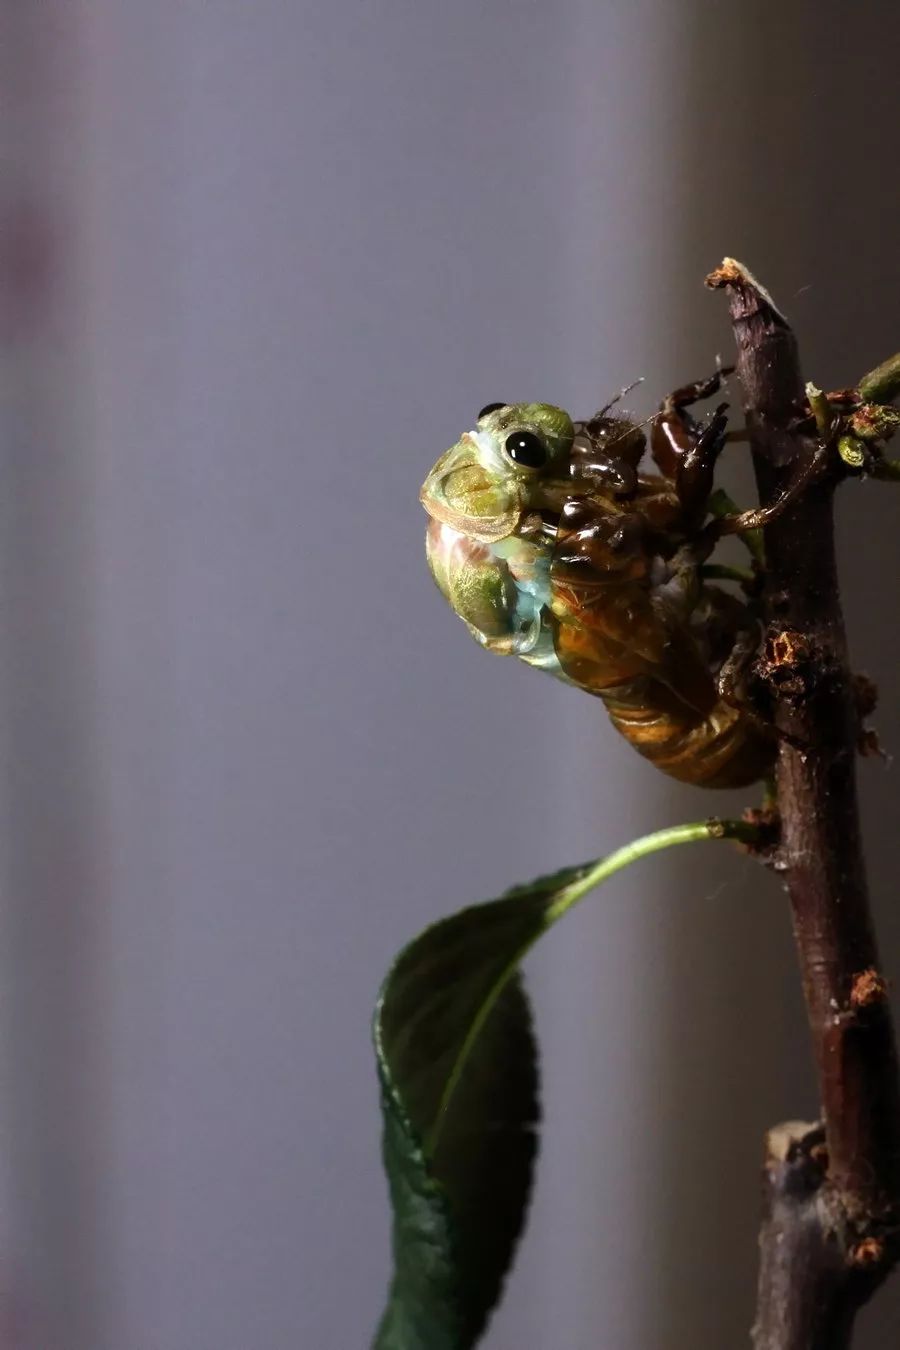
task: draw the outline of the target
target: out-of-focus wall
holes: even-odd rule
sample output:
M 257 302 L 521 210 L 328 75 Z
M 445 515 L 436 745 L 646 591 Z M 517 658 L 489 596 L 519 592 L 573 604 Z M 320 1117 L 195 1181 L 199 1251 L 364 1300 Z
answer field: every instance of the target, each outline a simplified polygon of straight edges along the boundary
M 0 1249 L 8 1345 L 40 1350 L 341 1350 L 367 1344 L 388 1273 L 388 1221 L 367 1021 L 380 975 L 397 946 L 437 914 L 667 822 L 708 814 L 709 796 L 668 787 L 619 743 L 591 701 L 478 651 L 435 595 L 422 561 L 418 484 L 432 461 L 490 399 L 539 397 L 589 411 L 638 374 L 648 378 L 631 405 L 644 412 L 668 386 L 704 372 L 730 341 L 721 299 L 703 294 L 701 276 L 728 251 L 753 264 L 798 324 L 811 377 L 842 383 L 898 345 L 897 182 L 884 153 L 899 108 L 890 42 L 835 3 L 806 7 L 558 3 L 201 3 L 53 0 L 30 6 L 0 7 L 5 169 L 0 202 L 3 368 L 2 623 L 3 881 Z M 751 1317 L 760 1135 L 771 1121 L 815 1111 L 783 896 L 749 864 L 715 850 L 646 864 L 575 915 L 529 963 L 544 1056 L 547 1123 L 532 1222 L 486 1348 L 658 1350 L 741 1342 Z M 884 605 L 894 582 L 896 501 L 870 484 L 845 494 L 848 607 L 858 663 L 888 682 L 900 656 Z M 891 912 L 894 774 L 867 763 L 863 789 L 889 969 L 895 965 L 900 922 Z M 900 719 L 889 705 L 879 721 L 887 745 L 900 745 Z

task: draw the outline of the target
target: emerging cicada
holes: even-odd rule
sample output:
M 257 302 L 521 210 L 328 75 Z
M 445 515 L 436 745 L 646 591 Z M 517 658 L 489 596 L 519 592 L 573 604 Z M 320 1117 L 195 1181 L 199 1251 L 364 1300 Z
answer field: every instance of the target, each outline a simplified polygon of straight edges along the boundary
M 770 726 L 736 690 L 735 670 L 757 650 L 760 625 L 748 600 L 710 583 L 702 568 L 721 532 L 752 529 L 766 522 L 766 510 L 730 517 L 726 524 L 706 523 L 716 458 L 727 436 L 724 404 L 702 428 L 687 413 L 688 404 L 719 389 L 719 375 L 671 395 L 652 424 L 651 449 L 660 473 L 639 472 L 647 441 L 639 425 L 606 409 L 587 422 L 576 423 L 560 409 L 546 404 L 488 405 L 468 432 L 436 462 L 420 493 L 428 514 L 427 557 L 436 584 L 476 639 L 489 650 L 513 655 L 603 699 L 613 724 L 643 756 L 680 781 L 711 787 L 739 787 L 763 778 L 773 763 L 776 741 Z

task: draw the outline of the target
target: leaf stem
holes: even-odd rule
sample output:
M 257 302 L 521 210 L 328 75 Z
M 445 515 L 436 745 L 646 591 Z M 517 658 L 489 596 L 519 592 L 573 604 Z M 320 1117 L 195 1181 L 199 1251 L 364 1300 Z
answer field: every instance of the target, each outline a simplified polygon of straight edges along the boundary
M 438 1144 L 444 1120 L 471 1053 L 488 1018 L 505 986 L 529 951 L 552 925 L 590 892 L 621 870 L 642 858 L 674 846 L 707 840 L 728 840 L 752 844 L 761 839 L 759 827 L 747 821 L 711 818 L 705 821 L 669 827 L 635 839 L 603 858 L 587 865 L 576 880 L 564 887 L 545 911 L 542 924 L 512 956 L 490 988 L 471 1023 L 447 1078 L 433 1125 L 424 1143 L 426 1156 L 433 1157 Z
M 716 563 L 717 564 L 702 564 L 700 570 L 701 574 L 705 579 L 716 580 L 724 580 L 736 582 L 743 586 L 751 586 L 756 580 L 756 575 L 752 570 L 729 565 Z
M 887 403 L 893 401 L 900 392 L 900 353 L 896 353 L 862 378 L 859 383 L 859 395 L 864 402 L 875 403 Z
M 702 822 L 685 824 L 666 828 L 641 837 L 625 845 L 593 864 L 583 876 L 568 886 L 547 910 L 546 927 L 556 921 L 592 890 L 626 867 L 640 859 L 673 846 L 714 839 L 727 839 L 751 843 L 758 838 L 759 832 L 756 826 L 740 820 L 721 820 L 713 818 Z
M 831 432 L 832 416 L 831 408 L 827 396 L 813 382 L 807 382 L 805 388 L 806 395 L 815 419 L 820 438 L 826 439 Z

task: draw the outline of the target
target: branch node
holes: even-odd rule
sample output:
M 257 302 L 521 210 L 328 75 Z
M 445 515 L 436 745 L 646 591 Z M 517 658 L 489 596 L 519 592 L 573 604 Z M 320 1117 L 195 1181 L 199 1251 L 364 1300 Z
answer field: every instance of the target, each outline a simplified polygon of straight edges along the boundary
M 886 1245 L 882 1239 L 874 1236 L 864 1238 L 849 1249 L 847 1259 L 849 1265 L 861 1268 L 871 1268 L 885 1260 L 887 1253 Z
M 761 678 L 767 681 L 785 698 L 799 699 L 810 691 L 813 673 L 813 649 L 807 636 L 803 633 L 790 628 L 771 626 L 767 634 L 762 655 L 758 663 L 758 672 Z
M 862 1009 L 887 1002 L 889 988 L 887 980 L 872 966 L 854 976 L 850 994 L 850 1006 L 855 1009 Z

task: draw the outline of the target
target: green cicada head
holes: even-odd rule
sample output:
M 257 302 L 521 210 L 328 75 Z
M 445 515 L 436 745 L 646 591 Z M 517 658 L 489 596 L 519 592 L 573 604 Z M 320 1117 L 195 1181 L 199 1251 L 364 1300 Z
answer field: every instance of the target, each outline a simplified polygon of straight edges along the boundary
M 421 490 L 420 499 L 431 517 L 459 532 L 483 543 L 493 543 L 514 534 L 525 516 L 546 502 L 552 486 L 565 479 L 574 433 L 572 421 L 566 412 L 549 404 L 491 405 L 480 415 L 475 429 L 467 433 L 436 462 Z

